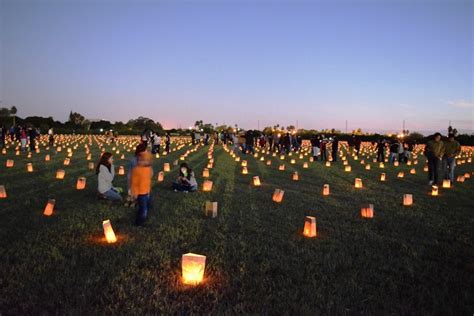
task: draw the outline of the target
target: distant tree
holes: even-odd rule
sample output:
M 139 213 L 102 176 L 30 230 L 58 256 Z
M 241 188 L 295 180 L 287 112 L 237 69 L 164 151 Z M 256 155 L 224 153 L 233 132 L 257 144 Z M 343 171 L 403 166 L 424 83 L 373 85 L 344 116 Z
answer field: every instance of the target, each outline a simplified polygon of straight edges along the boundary
M 13 116 L 13 125 L 17 124 L 16 123 L 16 120 L 17 108 L 14 106 L 13 105 L 10 109 L 10 116 Z
M 266 128 L 265 126 L 262 132 L 267 135 L 269 135 L 273 133 L 273 128 L 268 126 Z
M 0 117 L 9 117 L 10 115 L 10 109 L 2 107 L 1 109 L 0 107 Z
M 136 119 L 129 120 L 126 125 L 136 132 L 140 132 L 146 129 L 149 129 L 157 132 L 162 131 L 164 130 L 162 126 L 159 122 L 155 122 L 151 119 L 146 117 L 141 116 Z
M 417 142 L 421 142 L 424 138 L 424 135 L 420 134 L 422 133 L 415 132 L 413 132 L 409 134 L 408 137 L 409 140 Z
M 197 120 L 199 121 L 196 121 L 194 125 L 197 129 L 201 129 L 203 125 L 203 121 L 201 120 Z
M 70 111 L 68 123 L 72 124 L 73 126 L 78 127 L 84 123 L 85 117 L 79 113 Z

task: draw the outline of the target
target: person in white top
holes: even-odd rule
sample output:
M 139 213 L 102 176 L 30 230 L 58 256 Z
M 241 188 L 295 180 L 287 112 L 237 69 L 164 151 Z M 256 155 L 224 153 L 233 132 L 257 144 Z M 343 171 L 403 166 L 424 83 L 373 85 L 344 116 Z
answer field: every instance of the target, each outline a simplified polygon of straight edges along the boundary
M 157 133 L 154 133 L 152 137 L 152 154 L 160 153 L 161 140 L 161 136 Z
M 113 186 L 113 181 L 115 173 L 114 171 L 113 158 L 112 154 L 108 152 L 102 153 L 102 155 L 96 168 L 96 173 L 98 176 L 98 192 L 100 196 L 106 199 L 114 200 L 118 201 L 122 201 L 121 193 L 121 189 Z

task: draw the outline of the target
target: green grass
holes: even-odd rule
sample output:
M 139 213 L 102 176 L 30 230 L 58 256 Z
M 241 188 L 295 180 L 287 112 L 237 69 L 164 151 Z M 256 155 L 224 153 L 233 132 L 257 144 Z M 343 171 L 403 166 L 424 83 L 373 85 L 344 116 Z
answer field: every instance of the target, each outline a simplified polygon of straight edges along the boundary
M 132 314 L 187 313 L 350 314 L 471 314 L 474 310 L 474 237 L 473 208 L 474 179 L 468 179 L 449 190 L 440 189 L 440 197 L 430 197 L 426 174 L 422 171 L 424 160 L 421 156 L 416 175 L 409 174 L 409 166 L 386 166 L 387 182 L 378 181 L 381 170 L 373 162 L 371 171 L 366 171 L 360 163 L 349 158 L 353 171 L 346 174 L 340 161 L 327 168 L 319 162 L 310 163 L 309 169 L 302 169 L 303 159 L 293 165 L 285 158 L 286 171 L 278 171 L 279 157 L 270 157 L 273 162 L 270 167 L 248 155 L 249 175 L 242 175 L 240 165 L 220 146 L 214 146 L 215 164 L 210 179 L 214 181 L 213 192 L 175 193 L 170 188 L 177 171 L 175 166 L 162 183 L 155 183 L 153 189 L 154 209 L 150 212 L 146 228 L 134 227 L 135 210 L 96 198 L 96 177 L 93 170 L 88 170 L 83 145 L 80 141 L 69 166 L 62 166 L 67 151 L 56 153 L 50 149 L 51 162 L 44 162 L 45 148 L 30 158 L 15 155 L 11 147 L 6 155 L 0 155 L 0 183 L 6 186 L 8 199 L 0 199 L 0 314 L 86 314 L 109 313 Z M 181 255 L 189 251 L 207 256 L 205 283 L 195 287 L 181 285 Z M 196 171 L 198 182 L 202 184 L 201 171 L 206 166 L 208 145 L 185 158 Z M 301 235 L 305 215 L 317 216 L 318 237 L 310 240 Z M 101 223 L 108 218 L 120 240 L 115 244 L 104 244 Z M 186 147 L 154 161 L 155 176 L 165 162 L 172 162 L 192 146 Z M 206 200 L 219 201 L 218 218 L 204 217 L 203 207 Z M 375 215 L 373 219 L 361 219 L 360 208 L 365 203 L 374 203 Z M 41 215 L 48 198 L 56 198 L 55 214 L 49 218 Z M 286 190 L 282 204 L 273 203 L 271 197 L 275 188 Z M 76 191 L 75 185 L 78 176 L 88 177 L 86 191 Z M 402 206 L 403 193 L 414 194 L 414 206 Z M 472 173 L 473 163 L 457 166 L 457 174 Z M 354 177 L 363 178 L 364 188 L 359 190 L 353 188 Z M 55 171 L 61 168 L 66 170 L 65 180 L 55 180 Z M 330 184 L 331 196 L 323 197 L 321 193 L 324 183 Z M 116 176 L 115 185 L 126 187 L 126 176 Z M 252 187 L 251 181 L 254 175 L 260 176 L 262 187 Z M 5 168 L 5 159 L 15 159 L 15 168 Z M 26 173 L 26 162 L 33 162 L 35 173 Z M 292 171 L 298 171 L 301 179 L 297 183 L 291 180 Z M 94 162 L 100 153 L 95 143 L 92 149 Z M 116 158 L 116 165 L 128 165 L 128 161 Z M 395 178 L 399 170 L 405 171 L 405 179 Z

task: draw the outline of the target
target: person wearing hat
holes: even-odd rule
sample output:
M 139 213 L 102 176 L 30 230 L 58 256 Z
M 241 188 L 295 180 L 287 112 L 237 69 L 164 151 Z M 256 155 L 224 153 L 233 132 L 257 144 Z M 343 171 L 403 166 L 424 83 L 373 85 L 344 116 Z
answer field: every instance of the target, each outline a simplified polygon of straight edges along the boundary
M 452 133 L 448 135 L 448 140 L 444 142 L 445 149 L 442 164 L 444 175 L 444 179 L 450 179 L 451 182 L 454 182 L 454 170 L 456 165 L 455 160 L 456 156 L 461 152 L 461 146 L 459 142 L 455 140 L 455 135 Z
M 424 155 L 426 156 L 428 163 L 429 181 L 429 185 L 437 185 L 439 177 L 438 175 L 440 163 L 445 151 L 444 143 L 441 139 L 441 134 L 438 132 L 434 134 L 433 139 L 427 142 L 425 146 Z
M 148 213 L 152 206 L 150 193 L 151 191 L 151 180 L 153 175 L 151 166 L 152 160 L 152 156 L 150 152 L 144 151 L 138 155 L 137 163 L 136 167 L 132 170 L 131 179 L 131 194 L 133 198 L 137 200 L 138 209 L 136 219 L 136 226 L 142 226 L 146 220 Z

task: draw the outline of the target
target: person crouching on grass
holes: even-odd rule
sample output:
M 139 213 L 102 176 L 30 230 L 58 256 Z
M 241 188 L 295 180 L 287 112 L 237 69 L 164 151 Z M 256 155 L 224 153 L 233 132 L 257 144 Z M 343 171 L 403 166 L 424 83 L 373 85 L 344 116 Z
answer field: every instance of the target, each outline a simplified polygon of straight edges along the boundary
M 198 186 L 195 177 L 194 173 L 190 167 L 186 164 L 188 163 L 182 163 L 180 166 L 179 175 L 177 179 L 173 184 L 173 188 L 175 192 L 191 192 L 196 191 Z
M 152 167 L 151 168 L 152 156 L 150 153 L 145 151 L 139 154 L 137 162 L 137 166 L 132 170 L 131 179 L 131 193 L 133 198 L 137 200 L 138 210 L 136 220 L 136 226 L 142 226 L 146 220 L 148 213 L 152 206 L 150 193 L 151 189 Z

